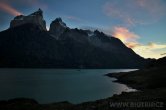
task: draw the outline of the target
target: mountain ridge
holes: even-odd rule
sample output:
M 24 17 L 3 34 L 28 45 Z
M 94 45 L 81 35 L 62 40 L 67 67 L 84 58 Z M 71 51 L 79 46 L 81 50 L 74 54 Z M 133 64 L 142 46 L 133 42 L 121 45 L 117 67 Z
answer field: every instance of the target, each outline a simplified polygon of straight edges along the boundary
M 38 67 L 47 68 L 142 68 L 148 61 L 138 55 L 131 49 L 127 47 L 118 39 L 112 36 L 108 36 L 102 32 L 95 30 L 94 32 L 75 28 L 76 29 L 71 29 L 63 22 L 61 18 L 56 18 L 50 25 L 50 30 L 48 31 L 40 25 L 38 21 L 34 23 L 34 20 L 26 22 L 26 20 L 20 22 L 24 24 L 19 24 L 19 20 L 17 21 L 19 25 L 15 25 L 4 31 L 0 32 L 0 50 L 2 54 L 0 56 L 0 67 L 29 67 L 34 68 Z M 29 15 L 34 15 L 35 12 Z M 44 15 L 39 15 L 42 16 Z

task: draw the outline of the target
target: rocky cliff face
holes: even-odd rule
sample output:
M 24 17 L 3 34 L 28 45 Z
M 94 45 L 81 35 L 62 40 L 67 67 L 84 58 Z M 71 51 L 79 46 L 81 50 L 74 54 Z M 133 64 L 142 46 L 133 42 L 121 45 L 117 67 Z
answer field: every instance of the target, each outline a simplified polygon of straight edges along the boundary
M 49 29 L 50 34 L 54 36 L 54 37 L 58 39 L 59 37 L 67 28 L 66 24 L 63 22 L 61 18 L 57 18 L 53 21 L 52 22 L 50 25 L 50 31 Z
M 38 25 L 41 29 L 46 30 L 46 23 L 44 19 L 43 18 L 43 12 L 40 8 L 39 10 L 27 16 L 21 15 L 17 16 L 12 20 L 10 24 L 10 28 L 16 27 L 21 25 L 29 23 Z

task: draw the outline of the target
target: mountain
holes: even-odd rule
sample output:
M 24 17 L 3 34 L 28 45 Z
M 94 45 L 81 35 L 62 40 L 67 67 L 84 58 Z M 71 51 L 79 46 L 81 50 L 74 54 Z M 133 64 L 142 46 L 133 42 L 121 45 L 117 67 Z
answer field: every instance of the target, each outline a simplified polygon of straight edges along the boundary
M 46 30 L 46 23 L 44 19 L 43 18 L 43 12 L 39 7 L 39 10 L 27 16 L 21 15 L 17 16 L 12 20 L 10 24 L 10 28 L 19 26 L 24 24 L 31 23 L 38 25 L 41 29 Z
M 154 68 L 158 67 L 162 67 L 166 66 L 166 57 L 163 57 L 156 60 L 152 60 L 148 65 L 148 68 L 153 68 L 154 66 Z
M 144 66 L 148 61 L 138 55 L 131 49 L 127 47 L 118 39 L 112 36 L 109 36 L 97 30 L 94 31 L 78 29 L 71 29 L 63 22 L 61 18 L 55 19 L 50 25 L 50 29 L 51 30 L 47 31 L 45 26 L 45 22 L 43 18 L 43 14 L 41 8 L 37 11 L 27 16 L 20 15 L 13 20 L 12 19 L 10 28 L 4 31 L 0 32 L 0 67 L 29 67 L 34 68 L 38 67 L 49 68 L 140 68 Z M 35 19 L 39 17 L 41 19 Z M 19 20 L 15 19 L 19 17 Z
M 50 35 L 56 36 L 54 37 L 58 39 L 59 37 L 67 28 L 66 24 L 63 22 L 61 18 L 56 18 L 50 25 L 50 31 L 49 29 Z

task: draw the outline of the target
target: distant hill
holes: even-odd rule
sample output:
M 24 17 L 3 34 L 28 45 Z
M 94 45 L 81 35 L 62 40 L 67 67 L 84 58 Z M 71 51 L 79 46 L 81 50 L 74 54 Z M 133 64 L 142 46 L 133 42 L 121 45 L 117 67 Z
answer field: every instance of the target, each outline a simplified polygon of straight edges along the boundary
M 160 58 L 157 60 L 153 60 L 149 63 L 148 67 L 162 67 L 166 66 L 166 57 L 162 57 L 164 58 Z
M 95 31 L 86 30 L 78 29 L 71 29 L 63 22 L 61 18 L 55 19 L 50 25 L 50 30 L 48 31 L 46 30 L 45 23 L 44 18 L 43 20 L 42 10 L 38 10 L 38 11 L 31 14 L 27 16 L 23 16 L 15 17 L 11 22 L 11 27 L 4 31 L 0 32 L 0 67 L 18 67 L 39 68 L 39 67 L 46 68 L 142 68 L 149 61 L 145 59 L 136 54 L 133 50 L 127 47 L 118 39 L 112 36 L 109 36 L 97 30 Z

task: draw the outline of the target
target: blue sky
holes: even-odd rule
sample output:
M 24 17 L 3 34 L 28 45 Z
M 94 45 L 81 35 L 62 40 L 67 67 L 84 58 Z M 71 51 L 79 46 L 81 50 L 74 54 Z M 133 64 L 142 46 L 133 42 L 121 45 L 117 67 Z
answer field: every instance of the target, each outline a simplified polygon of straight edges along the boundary
M 50 24 L 56 17 L 61 17 L 68 26 L 72 28 L 76 28 L 97 29 L 106 33 L 114 36 L 122 40 L 127 46 L 131 48 L 137 53 L 142 56 L 146 58 L 159 58 L 164 56 L 166 52 L 166 30 L 165 32 L 166 26 L 166 0 L 11 0 L 0 0 L 0 31 L 8 28 L 11 19 L 19 13 L 27 15 L 31 13 L 40 8 L 44 11 L 44 18 L 47 23 L 48 28 Z

